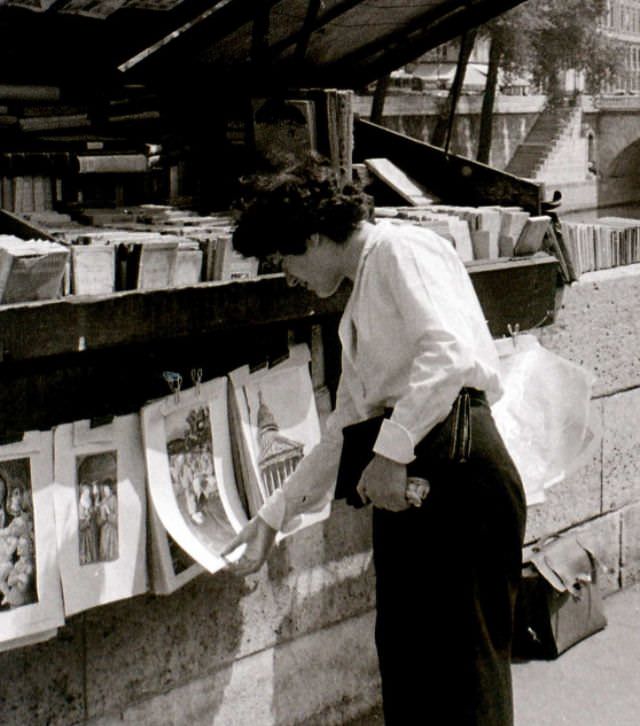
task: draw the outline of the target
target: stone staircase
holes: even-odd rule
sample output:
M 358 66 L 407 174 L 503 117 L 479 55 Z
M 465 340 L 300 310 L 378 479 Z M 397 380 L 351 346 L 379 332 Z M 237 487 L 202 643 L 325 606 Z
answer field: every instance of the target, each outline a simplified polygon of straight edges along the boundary
M 562 142 L 565 136 L 573 135 L 575 125 L 580 119 L 581 111 L 580 107 L 563 107 L 544 110 L 537 119 L 524 142 L 519 145 L 505 170 L 520 177 L 536 179 L 548 159 Z

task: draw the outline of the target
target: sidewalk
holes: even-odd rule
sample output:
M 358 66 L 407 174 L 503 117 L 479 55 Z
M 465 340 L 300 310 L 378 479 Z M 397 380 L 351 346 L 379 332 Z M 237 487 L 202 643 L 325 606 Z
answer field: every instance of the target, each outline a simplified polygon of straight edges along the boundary
M 535 661 L 513 665 L 515 711 L 515 726 L 638 726 L 640 722 L 640 585 L 614 594 L 604 600 L 608 624 L 605 629 L 578 644 L 553 661 Z M 381 712 L 377 711 L 351 722 L 345 726 L 383 726 Z
M 608 625 L 605 629 L 573 647 L 554 661 L 517 664 L 513 667 L 516 726 L 638 726 L 640 722 L 640 586 L 636 586 L 607 597 L 604 602 Z

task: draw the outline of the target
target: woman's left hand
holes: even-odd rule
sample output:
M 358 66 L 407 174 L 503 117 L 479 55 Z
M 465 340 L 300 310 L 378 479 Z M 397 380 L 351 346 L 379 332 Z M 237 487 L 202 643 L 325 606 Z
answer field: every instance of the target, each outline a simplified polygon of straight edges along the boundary
M 376 507 L 392 511 L 401 511 L 407 509 L 410 505 L 406 498 L 407 477 L 406 466 L 376 454 L 364 470 L 356 489 L 364 504 L 370 502 Z

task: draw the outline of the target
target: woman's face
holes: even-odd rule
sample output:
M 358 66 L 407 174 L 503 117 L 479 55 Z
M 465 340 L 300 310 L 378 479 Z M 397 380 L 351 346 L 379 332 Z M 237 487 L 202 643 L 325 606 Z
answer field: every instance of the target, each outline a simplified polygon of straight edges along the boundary
M 289 286 L 301 285 L 309 289 L 322 298 L 329 297 L 334 294 L 345 277 L 341 263 L 341 246 L 333 242 L 328 238 L 321 235 L 315 235 L 307 241 L 307 251 L 301 255 L 282 255 L 282 268 Z

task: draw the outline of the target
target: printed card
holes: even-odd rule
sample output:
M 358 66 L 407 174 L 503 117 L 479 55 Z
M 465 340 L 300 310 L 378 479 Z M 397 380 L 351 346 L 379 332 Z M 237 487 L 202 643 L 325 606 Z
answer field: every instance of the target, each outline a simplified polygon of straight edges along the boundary
M 211 573 L 221 569 L 225 564 L 219 553 L 247 521 L 236 486 L 229 437 L 226 378 L 217 378 L 150 404 L 142 409 L 144 443 L 150 497 L 159 520 L 178 548 Z
M 239 450 L 244 463 L 240 468 L 252 517 L 267 498 L 284 484 L 303 458 L 320 441 L 320 426 L 309 368 L 310 354 L 307 345 L 296 345 L 291 348 L 288 359 L 272 367 L 250 372 L 247 365 L 230 373 L 233 389 L 233 401 L 237 414 L 238 428 L 234 433 L 240 440 Z M 303 515 L 301 528 L 325 518 L 329 512 L 328 508 L 319 515 Z
M 53 471 L 53 448 L 51 432 L 28 432 L 20 442 L 0 447 L 0 650 L 18 645 L 63 625 L 64 617 L 58 567 L 52 491 Z
M 144 593 L 147 589 L 146 548 L 146 505 L 145 472 L 139 416 L 135 414 L 115 418 L 112 423 L 91 429 L 87 420 L 57 427 L 54 437 L 55 463 L 54 497 L 60 570 L 62 582 L 65 614 L 69 615 L 106 603 Z

